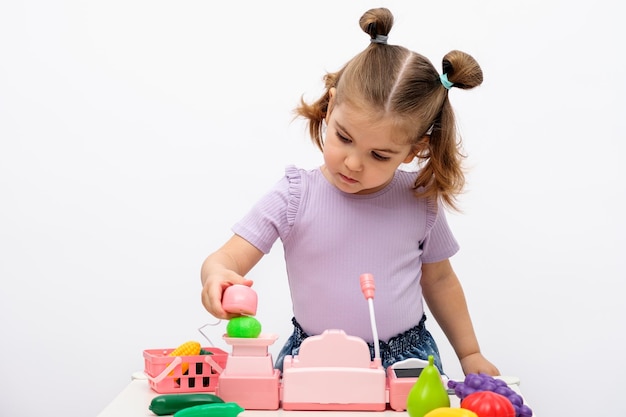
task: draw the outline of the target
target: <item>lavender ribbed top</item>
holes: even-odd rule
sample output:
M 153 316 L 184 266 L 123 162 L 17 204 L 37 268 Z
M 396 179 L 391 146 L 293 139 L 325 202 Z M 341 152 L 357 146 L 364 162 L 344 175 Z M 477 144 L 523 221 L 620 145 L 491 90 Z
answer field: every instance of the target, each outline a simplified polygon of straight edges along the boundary
M 264 253 L 268 253 L 278 237 L 283 244 L 294 315 L 306 333 L 313 335 L 328 329 L 339 329 L 370 342 L 373 340 L 367 303 L 360 289 L 359 277 L 363 273 L 373 273 L 376 288 L 374 303 L 379 338 L 384 341 L 417 325 L 423 315 L 423 301 L 420 283 L 422 263 L 431 263 L 449 258 L 458 251 L 459 246 L 448 226 L 443 209 L 439 209 L 435 201 L 415 198 L 411 189 L 416 174 L 398 170 L 390 184 L 378 192 L 367 195 L 357 195 L 342 192 L 327 181 L 319 168 L 308 170 L 288 166 L 284 177 L 233 228 L 233 232 L 244 238 Z

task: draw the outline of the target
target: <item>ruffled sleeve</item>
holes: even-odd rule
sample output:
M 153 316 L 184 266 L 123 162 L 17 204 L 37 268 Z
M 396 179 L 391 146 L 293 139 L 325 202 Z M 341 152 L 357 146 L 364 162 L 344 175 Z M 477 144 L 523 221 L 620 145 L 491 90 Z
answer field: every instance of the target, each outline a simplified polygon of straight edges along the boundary
M 437 201 L 435 198 L 427 198 L 427 206 L 426 213 L 427 211 L 426 224 L 426 234 L 430 233 L 437 220 L 438 210 L 439 209 Z
M 285 168 L 285 175 L 288 181 L 287 196 L 287 206 L 286 213 L 287 223 L 289 227 L 293 226 L 295 222 L 301 199 L 301 190 L 302 180 L 301 171 L 295 166 L 292 165 Z
M 288 166 L 285 170 L 285 174 L 270 191 L 265 194 L 250 210 L 245 216 L 232 227 L 232 231 L 252 244 L 264 253 L 268 253 L 275 242 L 279 238 L 283 239 L 288 236 L 295 222 L 298 212 L 300 200 L 302 179 L 301 173 L 295 166 Z
M 427 208 L 426 237 L 422 244 L 423 253 L 422 254 L 422 263 L 432 263 L 441 261 L 449 258 L 458 252 L 460 247 L 449 226 L 445 214 L 445 210 L 441 207 L 436 199 L 429 199 Z

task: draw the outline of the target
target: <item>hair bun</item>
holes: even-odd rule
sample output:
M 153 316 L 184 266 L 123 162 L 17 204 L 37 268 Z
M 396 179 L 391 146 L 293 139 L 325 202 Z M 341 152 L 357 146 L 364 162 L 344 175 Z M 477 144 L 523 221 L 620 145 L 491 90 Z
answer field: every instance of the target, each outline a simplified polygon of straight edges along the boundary
M 442 60 L 442 69 L 447 78 L 453 85 L 455 87 L 463 89 L 470 89 L 481 85 L 483 81 L 483 73 L 481 68 L 477 61 L 470 55 L 464 52 L 456 50 L 454 50 L 447 53 Z
M 367 11 L 362 15 L 359 21 L 359 24 L 362 30 L 370 36 L 371 42 L 375 43 L 386 44 L 388 35 L 393 25 L 394 21 L 393 15 L 389 9 L 385 8 L 375 8 Z

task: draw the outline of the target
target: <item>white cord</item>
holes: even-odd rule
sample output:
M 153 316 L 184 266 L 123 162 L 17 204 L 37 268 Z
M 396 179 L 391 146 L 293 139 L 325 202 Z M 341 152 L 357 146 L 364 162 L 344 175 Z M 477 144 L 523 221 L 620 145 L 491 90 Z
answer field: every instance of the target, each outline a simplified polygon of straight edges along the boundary
M 207 323 L 200 327 L 198 330 L 207 340 L 211 346 L 215 346 L 211 340 L 204 331 L 203 329 L 206 327 L 211 326 L 216 326 L 221 323 L 221 319 L 218 319 L 217 322 L 213 323 Z
M 380 352 L 379 341 L 375 316 L 373 302 L 373 298 L 368 298 L 368 303 L 372 330 L 374 343 L 375 359 L 380 359 Z

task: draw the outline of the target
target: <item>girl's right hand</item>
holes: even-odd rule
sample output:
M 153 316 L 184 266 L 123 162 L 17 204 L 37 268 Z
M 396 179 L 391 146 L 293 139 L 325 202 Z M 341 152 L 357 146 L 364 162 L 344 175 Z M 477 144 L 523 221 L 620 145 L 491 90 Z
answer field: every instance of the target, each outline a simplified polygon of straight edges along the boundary
M 203 277 L 204 284 L 202 290 L 202 302 L 207 311 L 217 318 L 221 319 L 228 320 L 239 315 L 226 312 L 222 306 L 222 298 L 224 290 L 230 286 L 236 284 L 240 284 L 252 287 L 253 281 L 245 278 L 232 271 L 225 269 L 218 273 L 214 273 Z
M 238 284 L 252 286 L 253 281 L 243 278 L 263 256 L 261 251 L 244 239 L 237 235 L 233 235 L 220 249 L 207 257 L 203 263 L 201 270 L 202 293 L 201 294 L 202 302 L 207 311 L 217 318 L 227 320 L 237 316 L 237 314 L 226 313 L 222 306 L 222 296 L 225 289 L 231 285 Z

